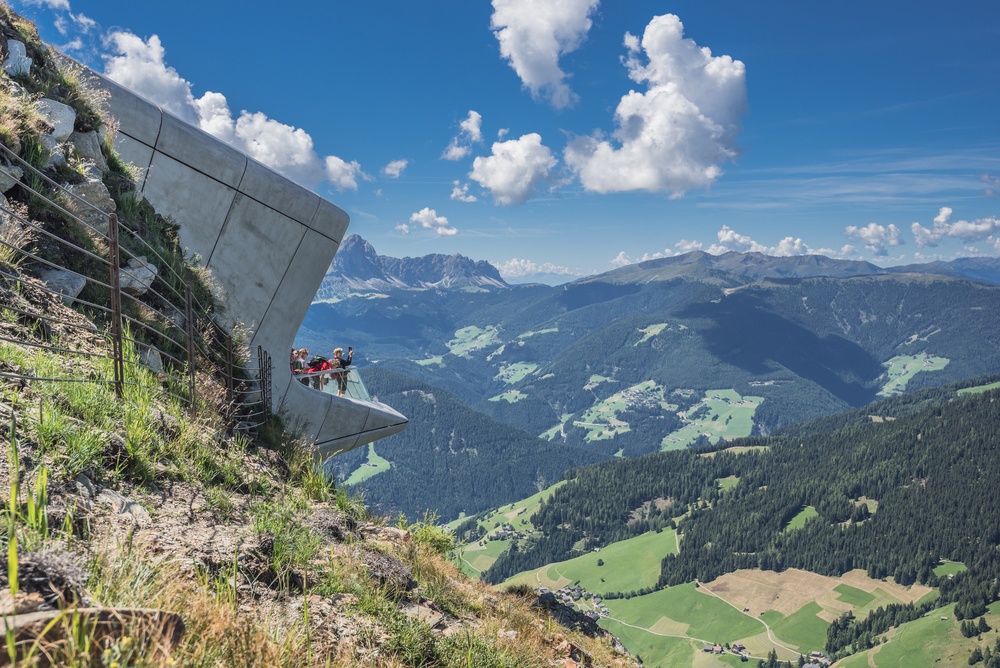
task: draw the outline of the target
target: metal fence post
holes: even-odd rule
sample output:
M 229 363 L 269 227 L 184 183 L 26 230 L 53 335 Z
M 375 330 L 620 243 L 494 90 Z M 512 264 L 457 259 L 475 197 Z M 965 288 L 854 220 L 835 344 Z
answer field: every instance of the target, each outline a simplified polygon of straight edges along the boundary
M 111 314 L 111 328 L 112 350 L 114 373 L 114 384 L 116 396 L 120 399 L 124 397 L 124 372 L 120 278 L 119 239 L 118 218 L 113 212 L 108 218 L 109 253 L 110 257 Z
M 185 286 L 185 326 L 187 342 L 187 351 L 189 375 L 189 384 L 190 411 L 193 416 L 196 408 L 195 403 L 195 365 L 194 322 L 192 300 L 192 295 L 190 286 Z

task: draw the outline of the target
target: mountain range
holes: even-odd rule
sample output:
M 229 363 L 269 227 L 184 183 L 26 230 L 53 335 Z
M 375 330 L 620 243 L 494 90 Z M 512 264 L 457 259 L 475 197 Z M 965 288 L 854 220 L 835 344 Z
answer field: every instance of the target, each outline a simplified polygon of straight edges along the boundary
M 420 289 L 501 289 L 509 287 L 495 267 L 484 261 L 474 261 L 459 254 L 450 255 L 434 254 L 416 258 L 405 257 L 401 259 L 378 255 L 371 244 L 358 235 L 353 234 L 345 237 L 316 294 L 315 301 L 333 301 L 350 295 L 378 293 L 393 290 Z
M 1000 371 L 1000 286 L 978 280 L 1000 277 L 997 260 L 979 258 L 894 269 L 818 256 L 772 257 L 756 253 L 692 253 L 628 266 L 559 286 L 506 284 L 492 265 L 459 256 L 434 255 L 400 259 L 380 257 L 361 237 L 350 236 L 324 281 L 329 301 L 318 295 L 299 333 L 300 343 L 318 350 L 353 344 L 360 373 L 375 394 L 401 401 L 406 377 L 446 393 L 465 407 L 535 438 L 519 445 L 535 452 L 521 464 L 550 478 L 554 469 L 529 460 L 546 458 L 551 444 L 580 449 L 600 458 L 630 456 L 770 432 L 801 421 L 865 405 L 877 398 Z M 406 439 L 388 439 L 377 451 L 394 465 L 368 485 L 373 503 L 391 486 L 403 486 L 423 443 L 436 442 L 435 425 L 411 421 Z M 429 491 L 403 495 L 385 492 L 386 503 L 415 516 L 432 507 L 451 517 L 477 511 L 481 502 L 440 501 Z M 367 456 L 365 448 L 353 458 L 339 459 L 336 468 L 345 476 Z M 436 466 L 456 467 L 446 451 Z M 374 374 L 373 363 L 393 374 Z M 473 442 L 476 435 L 466 430 L 462 437 Z

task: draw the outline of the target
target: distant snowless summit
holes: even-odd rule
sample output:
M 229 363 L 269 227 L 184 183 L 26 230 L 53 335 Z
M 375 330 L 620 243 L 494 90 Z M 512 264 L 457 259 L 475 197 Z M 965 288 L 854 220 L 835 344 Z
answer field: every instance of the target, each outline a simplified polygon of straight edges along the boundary
M 980 257 L 889 267 L 882 267 L 866 261 L 835 259 L 820 255 L 805 255 L 776 257 L 754 252 L 731 252 L 715 255 L 699 250 L 685 254 L 629 265 L 598 275 L 582 278 L 573 282 L 641 283 L 679 278 L 731 285 L 763 280 L 797 279 L 822 277 L 839 278 L 883 274 L 915 273 L 965 279 L 1000 285 L 1000 258 Z M 462 255 L 431 254 L 416 258 L 406 257 L 401 259 L 378 255 L 371 244 L 357 234 L 345 237 L 314 298 L 315 302 L 334 301 L 351 296 L 374 296 L 397 290 L 495 291 L 511 289 L 494 266 L 484 260 L 476 261 Z
M 352 234 L 345 237 L 317 292 L 314 302 L 337 300 L 348 296 L 375 295 L 396 290 L 447 290 L 486 291 L 510 289 L 495 267 L 486 261 L 476 261 L 462 255 L 431 254 L 414 258 L 409 257 L 399 258 L 378 255 L 373 246 L 359 235 Z

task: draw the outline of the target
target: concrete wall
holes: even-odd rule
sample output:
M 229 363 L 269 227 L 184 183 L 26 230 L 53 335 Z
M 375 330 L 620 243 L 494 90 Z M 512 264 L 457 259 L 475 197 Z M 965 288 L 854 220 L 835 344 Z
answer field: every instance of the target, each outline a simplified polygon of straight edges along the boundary
M 98 80 L 110 93 L 109 112 L 120 123 L 115 146 L 122 158 L 140 168 L 139 191 L 158 212 L 179 225 L 181 245 L 208 270 L 224 297 L 226 323 L 243 323 L 253 332 L 252 347 L 260 345 L 273 356 L 272 389 L 275 409 L 283 410 L 316 444 L 324 458 L 403 430 L 408 420 L 385 404 L 340 398 L 293 382 L 288 366 L 289 352 L 309 305 L 346 232 L 349 216 L 336 206 L 119 85 L 98 75 Z

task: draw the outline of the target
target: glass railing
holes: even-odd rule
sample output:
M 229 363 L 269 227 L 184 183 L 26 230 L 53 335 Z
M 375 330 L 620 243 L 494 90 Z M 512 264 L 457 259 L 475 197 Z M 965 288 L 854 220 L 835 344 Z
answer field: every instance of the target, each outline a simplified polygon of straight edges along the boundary
M 294 378 L 303 384 L 314 389 L 336 395 L 362 401 L 373 401 L 356 368 L 352 366 L 346 369 L 334 369 L 309 373 L 294 374 Z

